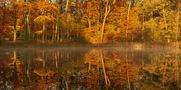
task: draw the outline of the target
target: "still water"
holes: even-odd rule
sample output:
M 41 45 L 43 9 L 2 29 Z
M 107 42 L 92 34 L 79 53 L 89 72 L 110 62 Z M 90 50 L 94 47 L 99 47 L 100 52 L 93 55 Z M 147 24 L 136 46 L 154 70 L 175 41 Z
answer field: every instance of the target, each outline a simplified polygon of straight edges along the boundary
M 113 48 L 89 48 L 85 49 L 75 48 L 60 48 L 58 49 L 54 48 L 44 49 L 32 48 L 30 49 L 2 49 L 0 53 L 0 90 L 177 90 L 181 89 L 180 77 L 181 55 L 179 51 L 171 50 L 137 50 Z

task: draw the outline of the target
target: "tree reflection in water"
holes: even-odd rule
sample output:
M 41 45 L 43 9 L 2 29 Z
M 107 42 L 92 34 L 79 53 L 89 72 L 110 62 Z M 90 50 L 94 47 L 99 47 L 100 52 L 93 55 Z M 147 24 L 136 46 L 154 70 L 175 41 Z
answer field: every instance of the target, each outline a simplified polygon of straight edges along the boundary
M 0 53 L 0 89 L 5 90 L 5 89 L 9 90 L 14 89 L 19 90 L 42 90 L 46 89 L 51 90 L 113 90 L 148 90 L 146 89 L 162 90 L 166 89 L 171 90 L 181 89 L 180 78 L 180 52 L 173 52 L 151 51 L 142 51 L 126 50 L 122 50 L 110 48 L 104 49 L 96 48 L 91 50 L 87 49 L 86 50 L 72 49 L 41 49 L 13 50 L 5 50 Z

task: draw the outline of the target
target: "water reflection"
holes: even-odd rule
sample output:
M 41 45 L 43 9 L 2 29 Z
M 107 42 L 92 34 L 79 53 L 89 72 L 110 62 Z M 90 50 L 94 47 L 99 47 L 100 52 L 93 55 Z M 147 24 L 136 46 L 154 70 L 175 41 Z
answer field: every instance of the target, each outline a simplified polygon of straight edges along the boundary
M 10 50 L 3 50 L 0 54 L 0 90 L 36 90 L 121 90 L 166 90 L 177 90 L 181 89 L 180 78 L 180 58 L 181 60 L 180 52 L 151 51 L 141 51 L 125 50 L 121 50 L 114 48 L 100 49 L 96 48 L 91 50 L 87 49 L 86 50 L 72 49 L 42 49 Z

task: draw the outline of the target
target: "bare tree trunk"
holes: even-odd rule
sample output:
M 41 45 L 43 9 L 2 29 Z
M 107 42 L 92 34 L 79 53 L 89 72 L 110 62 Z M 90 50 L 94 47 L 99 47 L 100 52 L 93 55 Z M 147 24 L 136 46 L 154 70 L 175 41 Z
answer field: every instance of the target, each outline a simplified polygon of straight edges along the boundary
M 106 90 L 108 90 L 108 88 L 110 85 L 110 81 L 106 73 L 105 65 L 104 61 L 104 57 L 102 51 L 98 52 L 100 53 L 100 58 L 102 65 L 104 77 L 105 80 Z
M 46 29 L 45 24 L 45 20 L 43 23 L 43 30 L 42 41 L 45 42 L 45 27 Z
M 126 26 L 126 32 L 125 30 L 126 35 L 125 38 L 127 42 L 128 35 L 129 25 L 129 19 L 131 7 L 132 2 L 133 1 L 129 0 L 128 11 L 127 9 L 127 14 L 126 23 L 127 21 Z M 127 79 L 128 89 L 131 90 L 130 81 L 128 70 L 128 66 L 127 53 L 126 56 L 126 75 Z
M 66 0 L 66 5 L 65 10 L 66 14 L 68 12 L 69 4 L 69 0 Z
M 17 56 L 16 51 L 13 51 L 13 64 L 15 64 L 17 59 Z
M 24 35 L 25 40 L 30 40 L 30 35 L 31 37 L 30 32 L 31 34 L 30 29 L 30 24 L 29 15 L 29 11 L 28 14 L 25 14 L 25 24 L 24 22 L 25 26 L 25 34 L 24 32 L 25 37 Z
M 128 71 L 128 63 L 129 65 L 127 58 L 127 53 L 126 56 L 126 75 L 127 79 L 128 89 L 131 90 L 130 79 Z
M 109 4 L 109 1 L 106 1 L 105 11 L 102 25 L 101 30 L 101 35 L 100 39 L 101 43 L 103 43 L 104 35 L 105 26 L 107 17 L 110 11 L 111 7 Z
M 31 36 L 30 33 L 31 33 L 30 28 L 30 9 L 31 8 L 27 7 L 27 3 L 26 4 L 26 6 L 25 7 L 29 9 L 26 11 L 25 12 L 25 19 L 26 31 L 27 31 L 26 34 L 28 36 L 26 36 L 29 41 Z M 28 1 L 28 0 L 25 0 L 25 2 L 29 2 Z
M 125 30 L 126 36 L 125 37 L 127 42 L 128 35 L 129 25 L 129 18 L 131 7 L 132 1 L 130 0 L 129 2 L 127 14 L 126 23 L 127 21 L 126 26 L 126 32 Z M 130 79 L 128 71 L 128 66 L 127 53 L 126 56 L 126 74 L 128 87 L 128 90 L 131 90 Z
M 128 34 L 129 26 L 128 22 L 129 24 L 129 18 L 131 6 L 132 3 L 131 0 L 129 2 L 129 4 L 127 13 L 127 17 L 126 21 L 127 19 L 126 29 L 125 34 L 126 32 L 126 39 L 127 41 Z
M 144 23 L 145 23 L 144 18 L 144 11 L 143 13 L 143 17 L 142 20 L 143 18 L 142 25 L 142 38 L 141 38 L 144 43 L 144 28 L 145 30 Z
M 58 32 L 58 23 L 56 19 L 55 31 L 54 36 L 54 40 L 53 41 L 57 40 Z
M 91 21 L 88 17 L 88 26 L 90 30 L 91 28 Z
M 27 71 L 26 71 L 28 82 L 31 82 L 31 80 L 30 77 L 31 79 L 30 74 L 30 66 L 31 62 L 29 54 L 28 56 L 27 67 Z
M 16 30 L 17 20 L 15 16 L 14 21 L 14 25 L 13 38 L 13 42 L 16 42 L 17 34 L 16 35 Z
M 30 31 L 30 20 L 29 20 L 29 14 L 26 16 L 26 22 L 27 22 L 28 40 L 30 40 L 30 37 L 31 37 L 31 31 Z M 28 12 L 29 13 L 29 12 Z

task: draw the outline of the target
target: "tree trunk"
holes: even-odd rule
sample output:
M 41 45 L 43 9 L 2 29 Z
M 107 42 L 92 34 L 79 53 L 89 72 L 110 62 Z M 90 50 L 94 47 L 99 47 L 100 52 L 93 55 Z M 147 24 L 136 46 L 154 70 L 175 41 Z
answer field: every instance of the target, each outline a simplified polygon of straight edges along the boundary
M 106 21 L 108 15 L 110 11 L 110 7 L 111 9 L 110 5 L 107 4 L 110 2 L 107 1 L 106 3 L 104 16 L 102 25 L 101 29 L 101 33 L 100 42 L 103 43 L 104 37 L 104 33 Z
M 14 25 L 13 38 L 13 42 L 16 42 L 17 35 L 16 32 L 16 28 L 17 20 L 18 19 L 14 18 Z
M 128 66 L 129 64 L 127 58 L 127 53 L 126 56 L 126 74 L 128 87 L 128 90 L 131 90 L 130 79 L 128 71 Z
M 28 39 L 29 41 L 31 36 L 30 25 L 29 14 L 26 16 L 26 23 L 27 21 L 26 25 L 27 23 L 27 27 L 28 35 L 27 33 L 28 37 Z
M 100 58 L 103 70 L 104 78 L 105 80 L 106 90 L 108 90 L 108 86 L 110 86 L 110 81 L 106 73 L 105 65 L 104 61 L 104 57 L 102 51 L 98 52 L 100 53 Z
M 43 22 L 43 31 L 42 40 L 44 43 L 45 39 L 45 22 Z
M 57 21 L 55 27 L 54 40 L 53 41 L 57 40 L 57 35 L 58 37 L 57 33 L 58 35 L 58 25 Z
M 88 17 L 88 26 L 90 30 L 91 28 L 91 21 Z
M 17 59 L 17 56 L 16 51 L 13 51 L 13 64 L 15 64 Z
M 131 6 L 131 2 L 132 4 L 131 0 L 129 2 L 129 4 L 127 13 L 127 17 L 126 21 L 127 19 L 126 23 L 127 21 L 126 28 L 126 32 L 125 30 L 126 36 L 125 35 L 126 39 L 126 41 L 128 36 L 129 24 L 128 25 L 129 22 L 129 18 Z
M 126 28 L 126 32 L 125 30 L 126 34 L 126 41 L 127 39 L 128 35 L 127 31 L 128 33 L 129 27 L 129 23 L 128 25 L 129 21 L 129 18 L 131 6 L 132 3 L 131 0 L 129 2 L 127 14 L 126 23 L 127 21 Z M 126 57 L 126 74 L 128 87 L 128 90 L 131 90 L 130 80 L 128 70 L 128 65 L 127 54 Z
M 143 18 L 142 25 L 142 38 L 141 38 L 144 43 L 144 28 L 145 30 L 144 23 L 145 23 L 144 18 L 144 11 L 143 13 L 143 17 L 142 20 Z
M 66 0 L 66 5 L 65 10 L 66 14 L 68 12 L 69 4 L 69 0 Z

